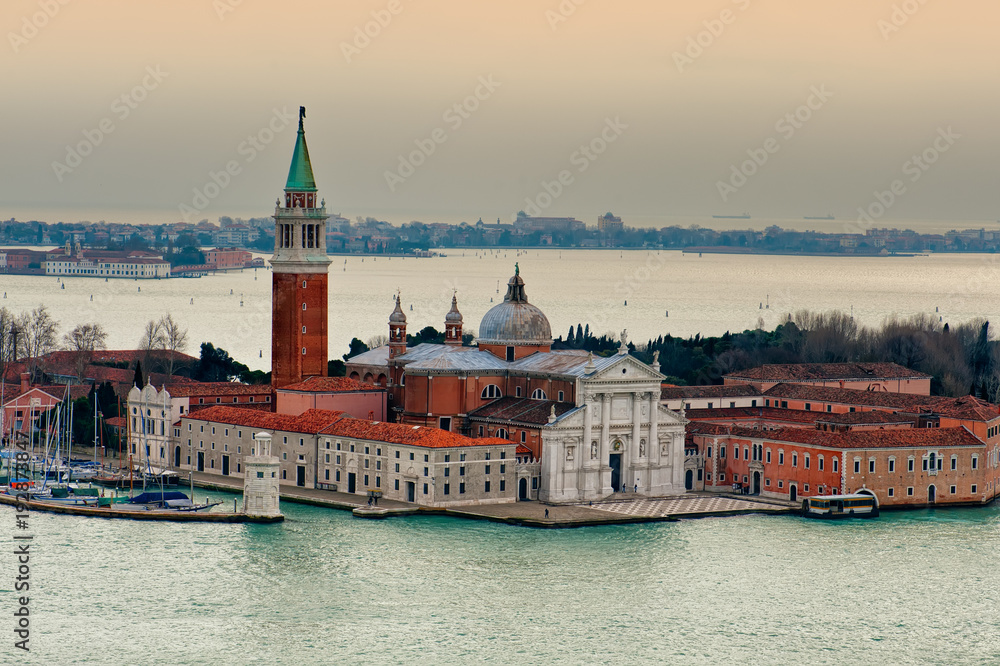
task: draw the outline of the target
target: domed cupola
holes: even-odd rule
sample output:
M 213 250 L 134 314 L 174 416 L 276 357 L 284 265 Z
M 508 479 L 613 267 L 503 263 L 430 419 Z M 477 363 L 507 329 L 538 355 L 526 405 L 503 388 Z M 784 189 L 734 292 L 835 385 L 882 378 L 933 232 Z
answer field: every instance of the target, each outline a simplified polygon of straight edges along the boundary
M 552 343 L 551 327 L 547 318 L 542 311 L 528 302 L 523 281 L 519 274 L 519 267 L 515 264 L 515 275 L 509 280 L 507 292 L 502 303 L 495 306 L 486 313 L 480 325 L 478 343 L 480 348 L 506 360 L 512 361 L 538 351 L 549 351 Z
M 400 296 L 397 292 L 394 309 L 389 318 L 389 358 L 391 359 L 406 353 L 406 317 L 401 307 L 401 301 Z
M 458 309 L 457 302 L 457 294 L 454 293 L 450 311 L 446 314 L 445 321 L 445 344 L 461 345 L 463 333 L 463 317 Z

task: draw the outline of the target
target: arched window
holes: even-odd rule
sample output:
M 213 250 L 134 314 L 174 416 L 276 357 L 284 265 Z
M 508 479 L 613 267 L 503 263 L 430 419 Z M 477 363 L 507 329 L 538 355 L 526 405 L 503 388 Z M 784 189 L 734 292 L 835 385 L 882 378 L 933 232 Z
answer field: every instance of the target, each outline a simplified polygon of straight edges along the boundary
M 546 393 L 542 389 L 538 388 L 533 391 L 531 397 L 532 399 L 541 400 L 547 400 Z
M 502 397 L 502 393 L 499 387 L 494 384 L 490 384 L 485 387 L 482 392 L 481 396 L 483 399 L 487 399 L 498 398 Z
M 509 435 L 507 429 L 503 428 L 498 428 L 494 434 L 495 437 L 503 439 L 508 439 Z

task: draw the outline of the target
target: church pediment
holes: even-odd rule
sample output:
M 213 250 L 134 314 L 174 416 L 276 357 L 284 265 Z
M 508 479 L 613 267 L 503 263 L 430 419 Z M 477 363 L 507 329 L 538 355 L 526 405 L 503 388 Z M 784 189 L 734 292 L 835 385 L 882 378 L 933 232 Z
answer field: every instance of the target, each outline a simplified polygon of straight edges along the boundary
M 662 382 L 666 377 L 630 355 L 617 355 L 610 364 L 606 365 L 584 379 L 586 383 L 595 382 Z

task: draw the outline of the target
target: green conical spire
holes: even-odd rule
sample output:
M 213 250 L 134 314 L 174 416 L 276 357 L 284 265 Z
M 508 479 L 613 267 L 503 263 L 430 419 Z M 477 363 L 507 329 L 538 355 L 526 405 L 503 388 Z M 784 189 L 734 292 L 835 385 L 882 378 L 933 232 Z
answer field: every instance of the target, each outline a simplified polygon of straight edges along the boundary
M 299 125 L 296 143 L 285 189 L 297 191 L 317 191 L 305 137 L 303 122 L 305 115 L 305 107 L 300 107 Z

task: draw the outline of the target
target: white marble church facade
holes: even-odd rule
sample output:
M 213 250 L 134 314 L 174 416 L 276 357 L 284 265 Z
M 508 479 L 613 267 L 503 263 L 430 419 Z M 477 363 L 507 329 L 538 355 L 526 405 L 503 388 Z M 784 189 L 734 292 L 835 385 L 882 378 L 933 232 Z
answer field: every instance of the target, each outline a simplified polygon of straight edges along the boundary
M 545 502 L 576 502 L 602 499 L 622 490 L 652 497 L 684 494 L 684 426 L 687 422 L 682 415 L 663 407 L 660 402 L 660 387 L 664 377 L 653 368 L 624 353 L 579 378 L 577 407 L 542 428 L 542 454 L 539 499 Z

